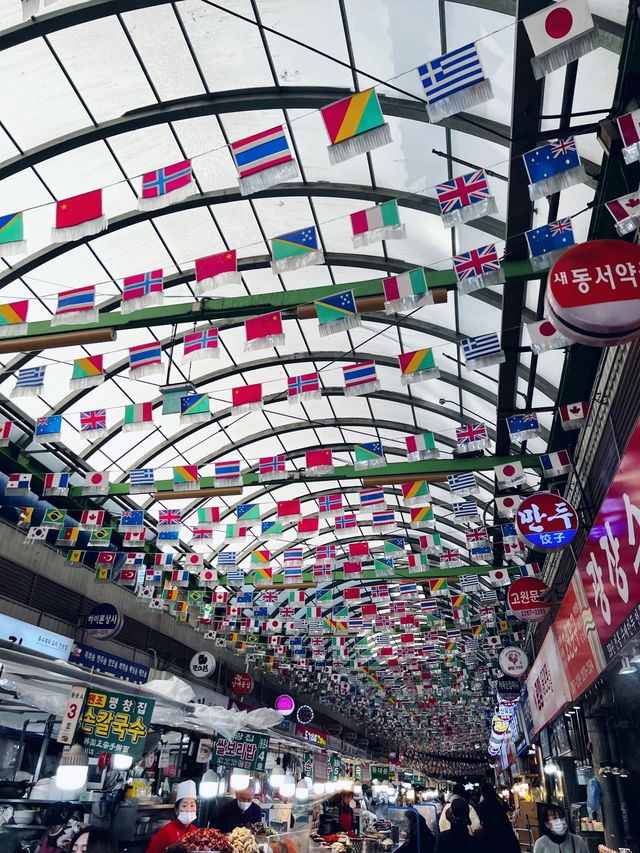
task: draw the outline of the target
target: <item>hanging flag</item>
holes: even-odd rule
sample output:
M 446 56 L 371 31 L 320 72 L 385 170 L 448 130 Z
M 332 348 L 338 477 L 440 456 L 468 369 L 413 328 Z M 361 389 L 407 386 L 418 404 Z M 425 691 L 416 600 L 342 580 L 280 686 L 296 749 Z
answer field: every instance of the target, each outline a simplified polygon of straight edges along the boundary
M 324 263 L 324 255 L 318 244 L 317 232 L 315 226 L 310 226 L 305 228 L 283 234 L 271 239 L 271 250 L 273 258 L 271 268 L 274 275 L 312 265 Z
M 513 487 L 526 482 L 526 477 L 521 463 L 517 462 L 512 462 L 501 465 L 495 466 L 494 470 L 496 479 L 497 488 Z
M 5 257 L 26 253 L 26 242 L 24 238 L 23 212 L 18 212 L 6 215 L 0 215 L 0 256 Z
M 454 501 L 452 504 L 452 508 L 454 515 L 455 521 L 462 521 L 466 523 L 470 521 L 478 520 L 480 516 L 479 510 L 477 504 L 473 501 Z
M 60 242 L 70 240 L 76 240 L 97 234 L 109 227 L 107 219 L 103 214 L 102 203 L 102 189 L 96 190 L 64 199 L 56 203 L 55 227 L 51 231 L 52 242 Z
M 286 470 L 286 458 L 284 454 L 264 457 L 259 458 L 258 473 L 258 478 L 260 482 L 268 482 L 288 479 L 290 475 Z
M 369 511 L 373 509 L 386 509 L 386 501 L 383 487 L 373 487 L 369 488 L 360 489 L 359 493 L 360 505 L 360 509 L 364 511 Z
M 182 514 L 180 509 L 160 509 L 159 512 L 158 526 L 167 527 L 180 526 L 182 521 Z
M 385 312 L 389 314 L 407 311 L 412 311 L 419 307 L 433 303 L 433 297 L 427 285 L 424 269 L 420 267 L 392 276 L 383 279 L 384 302 Z
M 435 532 L 424 534 L 419 539 L 421 548 L 425 551 L 427 555 L 440 555 L 442 546 L 440 533 Z
M 235 509 L 237 520 L 244 523 L 255 521 L 260 521 L 261 513 L 260 505 L 255 503 L 250 503 L 237 505 Z
M 437 459 L 441 455 L 435 445 L 435 438 L 433 432 L 426 432 L 415 435 L 409 435 L 405 436 L 405 443 L 407 451 L 407 459 L 410 461 L 419 461 L 427 459 Z
M 202 525 L 206 525 L 210 527 L 217 527 L 220 521 L 220 507 L 199 507 L 197 510 L 198 523 Z
M 342 367 L 345 386 L 345 396 L 358 396 L 376 392 L 380 389 L 380 383 L 377 377 L 376 370 L 376 366 L 374 361 L 370 360 Z
M 123 283 L 123 293 L 121 305 L 121 313 L 126 314 L 134 312 L 150 306 L 163 305 L 163 269 L 158 269 L 153 271 L 125 277 Z
M 319 333 L 322 338 L 332 334 L 361 326 L 361 319 L 357 312 L 353 291 L 349 290 L 338 294 L 329 295 L 323 299 L 314 301 L 317 318 L 319 322 Z
M 0 305 L 0 337 L 20 337 L 27 334 L 27 317 L 29 305 L 28 299 Z
M 338 493 L 326 495 L 319 495 L 316 499 L 320 516 L 325 517 L 333 516 L 342 512 L 343 506 L 343 501 L 342 494 Z
M 545 454 L 540 454 L 540 462 L 542 469 L 543 478 L 549 478 L 563 475 L 569 472 L 572 466 L 568 450 L 561 450 L 561 451 Z
M 336 532 L 351 530 L 357 528 L 357 520 L 355 514 L 351 513 L 348 513 L 341 516 L 336 516 L 334 523 Z
M 496 587 L 510 586 L 510 581 L 509 574 L 507 569 L 497 569 L 499 570 L 490 571 L 488 576 L 491 586 Z
M 122 544 L 124 548 L 132 548 L 142 546 L 144 547 L 146 530 L 143 528 L 139 530 L 128 530 L 124 532 Z
M 497 333 L 491 333 L 461 340 L 460 342 L 467 371 L 472 371 L 484 367 L 504 363 L 506 359 L 505 353 L 501 348 L 499 337 Z
M 211 417 L 208 393 L 194 393 L 180 398 L 180 424 L 207 423 Z
M 608 202 L 606 202 L 606 208 L 614 219 L 616 231 L 621 237 L 636 230 L 640 225 L 640 191 L 637 190 L 629 194 Z
M 425 480 L 417 480 L 407 483 L 401 483 L 401 489 L 405 506 L 423 506 L 431 503 L 431 496 L 428 482 Z
M 124 415 L 122 429 L 123 432 L 139 431 L 147 431 L 155 429 L 155 425 L 153 419 L 153 403 L 150 401 L 145 403 L 133 404 L 129 404 L 124 407 Z
M 96 355 L 92 356 L 87 356 L 74 360 L 72 376 L 70 382 L 70 388 L 73 390 L 90 388 L 101 384 L 105 378 L 103 367 L 103 355 Z
M 41 523 L 43 527 L 60 527 L 64 524 L 66 513 L 56 508 L 46 510 Z
M 529 178 L 529 193 L 531 200 L 535 200 L 546 197 L 584 181 L 586 174 L 577 151 L 575 136 L 554 140 L 523 155 L 524 162 Z
M 197 489 L 199 486 L 199 471 L 197 465 L 183 465 L 181 466 L 174 466 L 172 470 L 173 474 L 173 486 L 175 491 L 188 491 Z
M 66 563 L 78 565 L 79 564 L 83 564 L 86 552 L 82 550 L 72 550 L 66 553 Z
M 234 413 L 241 413 L 258 410 L 263 407 L 262 386 L 261 382 L 232 389 L 232 405 Z
M 486 425 L 482 424 L 474 424 L 456 427 L 456 444 L 458 454 L 469 453 L 484 449 L 488 446 L 489 440 Z
M 394 511 L 385 509 L 385 510 L 372 511 L 372 535 L 384 535 L 391 532 L 396 529 L 397 525 L 395 519 Z
M 565 431 L 570 431 L 580 429 L 585 423 L 589 414 L 590 408 L 590 401 L 584 401 L 582 402 L 569 404 L 560 407 L 559 413 L 562 429 Z
M 336 544 L 326 544 L 324 545 L 318 545 L 315 550 L 315 559 L 319 562 L 327 562 L 333 564 L 336 558 Z
M 462 294 L 468 294 L 481 288 L 504 283 L 505 279 L 504 272 L 501 267 L 495 244 L 490 244 L 460 254 L 453 257 L 453 266 L 457 281 L 457 291 Z
M 39 418 L 36 421 L 33 439 L 36 443 L 53 442 L 57 441 L 61 438 L 62 420 L 62 415 L 56 415 Z
M 141 196 L 138 200 L 139 209 L 145 211 L 152 211 L 168 206 L 189 196 L 193 191 L 192 184 L 193 180 L 191 160 L 185 160 L 143 174 L 142 179 Z
M 121 513 L 118 530 L 121 532 L 125 532 L 129 531 L 134 532 L 139 532 L 144 530 L 144 510 L 128 510 Z
M 377 468 L 386 466 L 386 460 L 383 452 L 382 443 L 379 441 L 373 441 L 354 445 L 354 470 L 364 470 Z
M 318 535 L 319 529 L 319 517 L 314 515 L 303 518 L 298 522 L 296 530 L 296 539 L 304 539 Z
M 494 98 L 490 81 L 485 76 L 475 43 L 470 43 L 447 53 L 418 67 L 418 71 L 424 90 L 430 123 L 436 123 L 447 117 L 485 102 Z
M 439 578 L 435 579 L 429 579 L 429 585 L 431 596 L 449 596 L 448 582 L 446 578 Z
M 623 157 L 627 165 L 640 160 L 640 108 L 616 118 L 623 146 L 622 151 Z M 2 220 L 0 217 L 0 241 L 2 236 L 1 224 Z
M 369 559 L 370 553 L 369 543 L 365 541 L 349 543 L 348 545 L 349 561 L 355 561 L 356 565 L 348 562 L 343 565 L 345 580 L 351 574 L 361 575 L 361 566 L 358 564 Z
M 356 156 L 386 145 L 392 141 L 389 125 L 385 124 L 377 93 L 373 87 L 338 101 L 320 109 L 321 115 L 331 143 L 328 148 L 330 164 L 335 165 Z
M 235 249 L 225 251 L 195 260 L 195 272 L 196 282 L 194 288 L 196 294 L 203 295 L 215 291 L 218 287 L 229 284 L 242 284 L 242 279 L 237 267 L 237 254 Z
M 182 362 L 186 363 L 217 358 L 219 357 L 219 336 L 217 328 L 208 328 L 185 334 L 183 340 L 183 353 Z
M 563 0 L 524 18 L 523 21 L 534 55 L 531 60 L 534 77 L 538 80 L 548 75 L 553 71 L 578 59 L 598 47 L 597 32 L 586 0 Z
M 232 567 L 236 565 L 236 552 L 226 550 L 219 553 L 217 561 L 218 568 L 228 567 Z
M 142 344 L 129 348 L 129 373 L 132 378 L 138 378 L 163 373 L 162 356 L 162 346 L 160 342 L 153 341 L 149 343 Z
M 129 487 L 130 493 L 141 493 L 155 491 L 154 468 L 142 468 L 140 469 L 132 469 L 129 473 Z
M 350 215 L 354 248 L 360 248 L 380 240 L 393 239 L 404 239 L 406 235 L 405 226 L 401 223 L 397 200 L 394 199 L 357 212 Z
M 447 480 L 450 491 L 454 494 L 476 494 L 479 490 L 475 475 L 472 471 L 467 473 L 453 474 L 447 475 Z
M 108 472 L 87 472 L 84 477 L 83 490 L 83 495 L 109 495 L 109 476 Z
M 510 439 L 514 441 L 524 441 L 538 436 L 540 428 L 538 418 L 536 413 L 524 413 L 506 417 Z
M 552 266 L 564 252 L 568 248 L 574 245 L 574 238 L 571 218 L 565 218 L 525 232 L 532 268 L 537 271 L 545 270 Z M 561 0 L 562 3 L 568 0 Z
M 318 450 L 309 450 L 305 452 L 305 462 L 306 474 L 309 476 L 319 476 L 329 474 L 333 472 L 334 468 L 332 456 L 332 451 L 329 449 L 320 449 Z
M 413 507 L 410 508 L 410 519 L 411 527 L 415 529 L 427 529 L 433 526 L 435 519 L 432 506 L 426 505 L 427 506 Z
M 287 378 L 287 383 L 288 399 L 290 403 L 305 402 L 303 401 L 321 398 L 321 391 L 319 373 L 315 372 Z
M 264 537 L 280 537 L 283 532 L 283 527 L 282 523 L 278 521 L 269 520 L 261 522 L 261 535 Z
M 539 354 L 556 349 L 567 347 L 572 345 L 573 341 L 557 330 L 554 324 L 549 320 L 543 320 L 532 323 L 526 324 L 526 328 L 529 335 L 531 350 L 534 354 Z
M 64 472 L 60 473 L 49 473 L 45 474 L 44 481 L 43 496 L 64 496 L 68 495 L 70 485 L 69 478 L 69 473 Z
M 542 570 L 540 564 L 536 563 L 532 563 L 528 564 L 520 565 L 520 572 L 522 577 L 534 577 L 541 574 Z
M 431 379 L 438 379 L 440 376 L 440 369 L 436 366 L 432 348 L 426 348 L 415 351 L 402 353 L 398 357 L 399 366 L 401 371 L 401 385 L 407 385 Z
M 94 323 L 98 321 L 99 312 L 95 304 L 95 287 L 91 285 L 60 292 L 57 298 L 57 308 L 50 322 L 52 326 Z
M 96 547 L 100 548 L 109 546 L 112 533 L 112 528 L 98 527 L 92 529 L 90 532 L 87 544 L 88 547 Z M 116 552 L 112 552 L 113 556 L 112 560 L 115 560 Z
M 283 126 L 278 125 L 261 132 L 231 143 L 230 149 L 239 177 L 240 194 L 244 196 L 263 190 L 287 180 L 299 177 L 298 166 L 292 155 Z
M 11 398 L 15 398 L 37 396 L 43 393 L 46 366 L 20 368 L 17 373 L 16 384 L 10 395 Z
M 80 413 L 80 428 L 81 432 L 101 433 L 107 430 L 107 420 L 106 409 L 97 409 L 95 410 L 90 410 Z
M 282 322 L 281 312 L 277 311 L 257 317 L 245 320 L 245 332 L 246 338 L 245 347 L 245 351 L 250 351 L 284 345 L 285 339 Z
M 280 521 L 285 522 L 296 522 L 300 520 L 301 516 L 301 508 L 299 499 L 294 499 L 290 500 L 277 501 L 277 516 Z
M 233 486 L 242 486 L 241 464 L 239 460 L 229 460 L 231 461 L 214 462 L 214 479 L 216 487 Z
M 500 518 L 514 518 L 517 509 L 522 500 L 522 498 L 518 495 L 511 495 L 503 497 L 496 497 L 495 501 L 497 513 Z
M 84 528 L 101 527 L 104 525 L 105 514 L 106 514 L 104 510 L 82 510 L 80 521 L 80 526 Z
M 494 198 L 491 194 L 485 172 L 481 169 L 436 185 L 435 189 L 441 213 L 441 221 L 445 227 L 451 227 L 497 212 L 497 206 Z

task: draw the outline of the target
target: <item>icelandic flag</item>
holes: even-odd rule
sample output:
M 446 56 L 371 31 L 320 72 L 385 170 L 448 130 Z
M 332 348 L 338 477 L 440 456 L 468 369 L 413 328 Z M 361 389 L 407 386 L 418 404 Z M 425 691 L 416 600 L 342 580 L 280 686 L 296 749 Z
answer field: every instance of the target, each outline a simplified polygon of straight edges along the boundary
M 162 345 L 158 342 L 154 341 L 149 343 L 139 345 L 129 348 L 129 368 L 132 375 L 137 376 L 145 376 L 163 372 L 162 361 Z
M 491 193 L 484 170 L 480 169 L 473 172 L 436 185 L 436 193 L 441 212 L 441 221 L 445 227 L 450 227 L 490 214 L 498 212 L 495 200 Z
M 376 366 L 374 361 L 365 361 L 357 364 L 344 366 L 343 372 L 346 396 L 356 396 L 374 392 L 380 389 L 380 383 L 377 378 L 376 371 Z
M 79 323 L 92 323 L 97 322 L 99 313 L 95 305 L 95 287 L 91 285 L 61 292 L 58 296 L 56 312 L 51 320 L 51 326 Z
M 35 425 L 34 439 L 41 441 L 54 441 L 60 438 L 62 423 L 62 415 L 55 415 L 53 416 L 38 418 Z
M 163 298 L 163 269 L 159 269 L 124 278 L 121 312 L 126 314 L 148 306 L 162 304 Z
M 230 148 L 239 177 L 239 186 L 242 195 L 248 195 L 253 192 L 270 187 L 286 179 L 298 177 L 299 172 L 291 152 L 283 126 L 279 125 L 231 143 Z
M 467 370 L 474 370 L 481 367 L 503 363 L 506 359 L 504 352 L 501 347 L 499 337 L 497 333 L 490 333 L 484 335 L 463 339 L 460 343 L 463 353 Z
M 193 178 L 191 160 L 185 160 L 152 171 L 143 175 L 142 182 L 142 195 L 139 201 L 139 209 L 144 210 L 151 210 L 167 206 L 189 195 Z
M 423 87 L 428 106 L 429 120 L 434 123 L 463 110 L 487 101 L 493 97 L 490 81 L 486 79 L 476 45 L 471 43 L 449 52 L 417 68 Z
M 523 155 L 523 159 L 529 178 L 529 192 L 531 200 L 536 200 L 582 182 L 585 177 L 585 172 L 580 160 L 576 145 L 575 137 L 572 136 L 550 142 Z
M 553 265 L 565 250 L 575 244 L 572 225 L 570 218 L 564 218 L 528 231 L 525 234 L 529 250 L 531 264 L 534 270 L 538 271 L 546 269 Z
M 287 384 L 288 398 L 290 402 L 298 402 L 310 399 L 318 399 L 321 395 L 319 373 L 315 372 L 291 377 L 288 377 Z

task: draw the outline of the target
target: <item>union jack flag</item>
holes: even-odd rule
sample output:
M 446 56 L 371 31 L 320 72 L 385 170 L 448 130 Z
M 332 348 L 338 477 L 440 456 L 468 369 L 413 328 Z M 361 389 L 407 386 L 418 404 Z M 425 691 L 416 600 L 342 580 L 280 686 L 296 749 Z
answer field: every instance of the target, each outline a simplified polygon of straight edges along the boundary
M 454 270 L 458 281 L 463 281 L 473 277 L 480 276 L 500 269 L 500 264 L 495 244 L 491 244 L 459 254 L 453 258 Z
M 485 440 L 484 441 L 488 440 L 488 437 L 486 425 L 482 424 L 474 424 L 458 427 L 456 427 L 456 437 L 457 445 L 460 446 Z
M 556 236 L 566 233 L 564 232 L 572 233 L 572 224 L 570 218 L 567 218 L 559 220 L 549 224 L 549 230 L 551 236 Z
M 443 549 L 440 555 L 440 561 L 441 565 L 454 564 L 458 564 L 460 560 L 460 553 L 458 549 Z
M 318 496 L 318 507 L 320 512 L 324 513 L 328 513 L 342 510 L 342 494 L 331 494 L 331 495 Z
M 269 604 L 278 602 L 279 594 L 277 591 L 271 591 L 267 590 L 260 593 L 261 601 Z
M 280 455 L 265 457 L 259 459 L 259 474 L 281 473 L 285 471 L 285 454 Z
M 319 373 L 315 372 L 297 376 L 289 377 L 287 381 L 288 385 L 288 398 L 297 396 L 301 394 L 316 392 L 320 390 Z
M 491 195 L 484 169 L 473 172 L 435 186 L 440 207 L 443 214 L 466 207 L 470 205 L 488 200 Z
M 80 414 L 80 421 L 81 431 L 88 431 L 106 429 L 106 409 L 99 409 L 82 412 Z
M 466 539 L 467 545 L 475 544 L 479 544 L 488 540 L 488 533 L 486 527 L 483 527 L 471 530 L 466 532 Z
M 551 154 L 555 160 L 558 156 L 563 156 L 572 151 L 576 151 L 576 146 L 575 137 L 568 137 L 568 138 L 556 140 L 550 143 Z
M 285 619 L 290 619 L 294 617 L 297 611 L 295 607 L 285 606 L 280 608 L 279 613 L 280 616 Z
M 159 526 L 168 526 L 179 525 L 181 522 L 181 510 L 177 509 L 163 509 L 159 511 L 159 520 L 158 522 Z

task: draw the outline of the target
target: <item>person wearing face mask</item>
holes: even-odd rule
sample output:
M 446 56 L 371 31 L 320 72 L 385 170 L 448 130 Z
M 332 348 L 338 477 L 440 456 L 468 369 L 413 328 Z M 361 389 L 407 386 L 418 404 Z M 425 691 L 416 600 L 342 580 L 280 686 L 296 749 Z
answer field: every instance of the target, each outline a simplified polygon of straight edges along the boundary
M 191 829 L 197 817 L 197 805 L 196 786 L 194 781 L 188 780 L 178 784 L 176 791 L 176 803 L 175 807 L 176 817 L 163 827 L 152 836 L 146 853 L 166 853 L 168 848 L 181 840 Z
M 560 806 L 550 804 L 543 809 L 544 833 L 536 842 L 534 848 L 534 853 L 589 853 L 587 842 L 581 837 L 571 832 L 566 817 L 564 809 Z
M 216 828 L 225 834 L 230 832 L 235 828 L 261 822 L 263 818 L 262 812 L 259 806 L 253 802 L 253 790 L 249 787 L 243 790 L 236 791 L 234 799 L 224 805 L 219 812 L 215 824 Z

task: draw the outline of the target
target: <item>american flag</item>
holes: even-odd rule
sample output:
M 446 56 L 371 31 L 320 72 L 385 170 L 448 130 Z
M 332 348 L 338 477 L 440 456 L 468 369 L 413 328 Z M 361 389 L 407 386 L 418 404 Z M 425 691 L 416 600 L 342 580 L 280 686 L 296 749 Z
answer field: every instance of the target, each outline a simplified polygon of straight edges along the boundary
M 441 213 L 446 214 L 452 211 L 461 209 L 470 205 L 488 200 L 491 196 L 490 191 L 484 170 L 479 170 L 442 183 L 435 186 Z
M 481 441 L 488 441 L 488 436 L 487 429 L 485 424 L 475 424 L 458 427 L 456 427 L 456 438 L 457 446 L 463 446 L 467 444 L 474 443 Z
M 82 412 L 80 414 L 80 421 L 81 431 L 88 431 L 106 429 L 106 409 L 98 409 Z
M 295 397 L 302 394 L 306 394 L 320 391 L 319 373 L 315 372 L 287 378 L 288 398 Z
M 181 524 L 181 510 L 175 509 L 164 509 L 159 511 L 159 517 L 158 524 L 161 526 L 172 526 Z
M 500 270 L 500 263 L 495 244 L 490 244 L 458 255 L 453 258 L 454 270 L 458 281 L 462 281 L 496 271 Z

